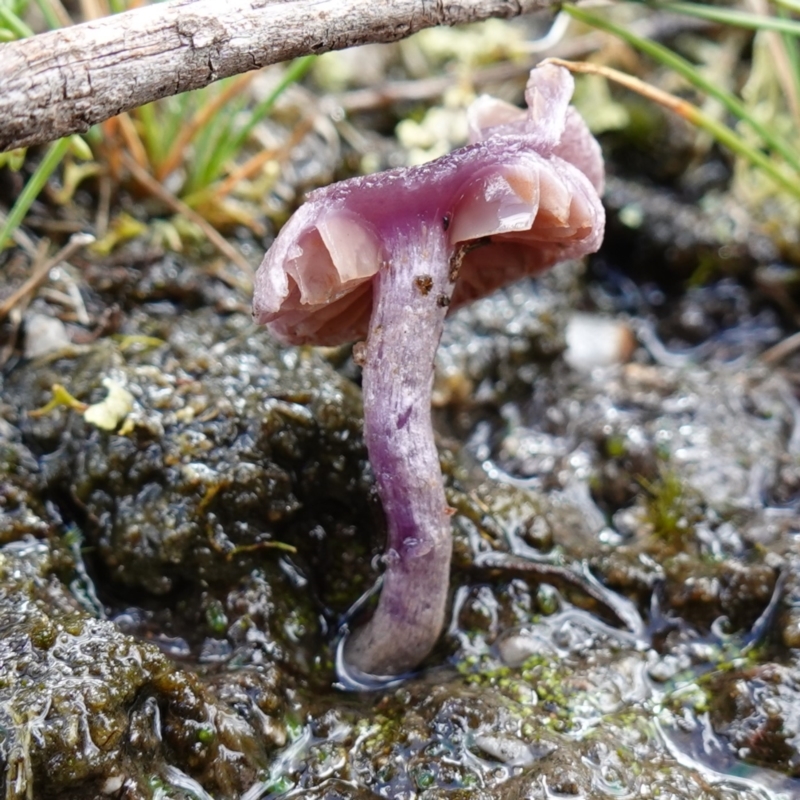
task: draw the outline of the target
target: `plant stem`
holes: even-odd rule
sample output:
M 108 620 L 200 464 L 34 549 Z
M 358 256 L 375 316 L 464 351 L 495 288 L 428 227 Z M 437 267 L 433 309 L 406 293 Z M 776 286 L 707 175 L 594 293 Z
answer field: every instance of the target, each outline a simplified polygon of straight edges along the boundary
M 64 157 L 70 146 L 70 137 L 66 137 L 51 144 L 42 160 L 27 183 L 14 204 L 0 232 L 0 251 L 5 245 L 7 240 L 21 223 L 31 206 L 53 172 Z

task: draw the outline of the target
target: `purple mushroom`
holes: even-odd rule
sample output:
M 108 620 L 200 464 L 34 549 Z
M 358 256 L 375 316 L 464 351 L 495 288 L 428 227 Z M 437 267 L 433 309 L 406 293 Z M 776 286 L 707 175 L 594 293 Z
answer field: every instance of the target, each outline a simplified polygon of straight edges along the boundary
M 347 180 L 313 192 L 284 227 L 259 267 L 255 282 L 254 317 L 286 343 L 332 345 L 364 340 L 357 351 L 363 368 L 364 428 L 366 443 L 387 522 L 385 572 L 378 605 L 371 619 L 349 637 L 344 650 L 347 666 L 371 675 L 397 675 L 417 666 L 431 651 L 444 624 L 451 553 L 450 518 L 432 429 L 430 400 L 435 354 L 448 312 L 526 275 L 534 275 L 561 261 L 596 251 L 602 240 L 605 215 L 598 195 L 602 192 L 603 168 L 600 149 L 577 112 L 569 106 L 574 80 L 564 68 L 546 64 L 532 70 L 526 91 L 527 111 L 488 97 L 478 98 L 469 111 L 471 143 L 431 163 Z

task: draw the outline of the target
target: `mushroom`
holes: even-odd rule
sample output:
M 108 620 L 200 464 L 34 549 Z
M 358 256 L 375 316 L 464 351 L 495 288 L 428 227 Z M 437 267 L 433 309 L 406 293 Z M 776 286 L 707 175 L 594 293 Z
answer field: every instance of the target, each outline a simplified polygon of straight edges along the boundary
M 431 422 L 431 395 L 435 354 L 447 313 L 523 276 L 537 274 L 558 262 L 596 251 L 602 240 L 605 214 L 599 199 L 604 177 L 600 148 L 570 103 L 574 80 L 564 68 L 547 64 L 532 70 L 526 91 L 527 111 L 492 98 L 480 97 L 469 110 L 471 143 L 431 163 L 351 179 L 314 191 L 285 225 L 261 264 L 255 279 L 254 316 L 285 343 L 331 345 L 364 340 L 354 351 L 363 367 L 364 435 L 387 525 L 384 575 L 378 605 L 370 620 L 350 635 L 343 650 L 348 668 L 375 676 L 397 676 L 419 665 L 435 645 L 444 623 L 451 553 L 450 517 Z

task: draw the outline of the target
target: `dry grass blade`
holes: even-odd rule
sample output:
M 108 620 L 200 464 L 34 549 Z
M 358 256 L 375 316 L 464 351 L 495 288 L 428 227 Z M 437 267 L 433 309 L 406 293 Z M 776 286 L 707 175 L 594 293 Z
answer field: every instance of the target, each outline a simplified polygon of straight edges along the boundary
M 792 66 L 783 37 L 775 31 L 764 31 L 763 35 L 768 39 L 770 52 L 774 60 L 775 72 L 782 89 L 791 113 L 796 123 L 800 126 L 800 100 L 795 91 L 795 86 L 792 74 Z M 766 0 L 750 0 L 747 4 L 753 12 L 766 17 L 770 15 L 770 10 Z
M 221 234 L 200 215 L 169 191 L 144 169 L 140 166 L 130 154 L 123 152 L 122 159 L 124 164 L 136 181 L 151 194 L 160 200 L 174 212 L 183 216 L 198 226 L 203 232 L 209 241 L 220 253 L 238 266 L 250 278 L 253 274 L 253 270 L 250 264 Z
M 576 73 L 599 75 L 639 94 L 644 97 L 653 101 L 676 113 L 692 125 L 709 133 L 719 142 L 760 169 L 792 196 L 800 199 L 800 183 L 786 176 L 765 153 L 751 146 L 730 128 L 714 119 L 699 108 L 691 103 L 653 86 L 628 74 L 606 66 L 584 62 L 573 62 L 555 58 L 550 58 L 541 63 L 550 63 L 562 66 Z
M 800 332 L 797 332 L 782 340 L 765 351 L 761 354 L 760 359 L 767 364 L 774 365 L 782 361 L 800 349 Z
M 147 152 L 139 134 L 133 121 L 129 114 L 126 112 L 119 115 L 117 119 L 120 133 L 129 151 L 132 156 L 140 166 L 145 167 L 149 162 Z
M 256 173 L 267 163 L 272 160 L 281 161 L 288 156 L 291 150 L 303 140 L 313 127 L 315 120 L 307 117 L 294 127 L 291 135 L 285 143 L 278 148 L 262 151 L 253 156 L 240 166 L 231 172 L 217 187 L 212 190 L 212 195 L 216 200 L 220 200 L 227 196 L 235 187 L 241 181 L 250 179 Z
M 82 15 L 85 20 L 93 20 L 108 16 L 110 12 L 107 3 L 103 2 L 100 0 L 81 0 L 80 4 Z
M 615 69 L 598 64 L 586 62 L 574 62 L 556 58 L 548 58 L 542 63 L 550 63 L 565 67 L 572 72 L 577 73 L 598 75 L 615 82 L 671 110 L 695 125 L 699 109 L 691 103 L 653 86 L 640 79 Z
M 447 89 L 458 84 L 464 77 L 458 74 L 447 75 L 409 80 L 388 81 L 379 86 L 352 90 L 335 96 L 336 104 L 349 114 L 387 107 L 400 102 L 424 102 L 443 95 Z M 536 57 L 525 51 L 512 61 L 479 68 L 469 74 L 469 83 L 477 89 L 526 77 L 541 58 L 548 55 L 568 59 L 583 58 L 601 49 L 608 40 L 598 31 L 564 38 L 545 50 L 536 50 Z M 656 41 L 666 40 L 684 32 L 705 32 L 711 26 L 707 21 L 673 15 L 656 14 L 652 17 L 635 21 L 628 27 L 639 36 Z
M 16 245 L 20 247 L 29 256 L 35 258 L 37 254 L 37 247 L 35 242 L 23 229 L 16 227 L 9 235 Z M 7 223 L 7 216 L 0 211 L 0 229 Z
M 95 237 L 86 233 L 80 233 L 72 236 L 67 244 L 51 258 L 45 259 L 34 265 L 31 276 L 0 305 L 0 321 L 4 320 L 15 306 L 25 298 L 34 292 L 46 279 L 51 269 L 71 256 L 81 248 L 93 242 Z
M 184 152 L 186 147 L 203 127 L 233 98 L 240 94 L 243 90 L 253 79 L 257 73 L 253 72 L 235 78 L 225 89 L 205 103 L 187 124 L 182 127 L 180 132 L 170 149 L 162 164 L 156 168 L 156 178 L 161 181 L 173 172 L 180 164 L 184 157 Z

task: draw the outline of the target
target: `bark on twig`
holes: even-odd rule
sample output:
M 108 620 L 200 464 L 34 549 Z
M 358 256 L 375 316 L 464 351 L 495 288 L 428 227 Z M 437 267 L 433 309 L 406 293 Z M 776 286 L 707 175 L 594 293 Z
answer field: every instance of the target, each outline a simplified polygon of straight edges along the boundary
M 208 85 L 216 80 L 302 55 L 330 51 L 366 43 L 397 41 L 421 29 L 437 25 L 451 25 L 498 17 L 507 18 L 554 5 L 554 0 L 312 0 L 171 0 L 0 46 L 0 150 L 41 143 L 72 133 L 85 131 L 92 125 L 125 111 L 167 96 Z

